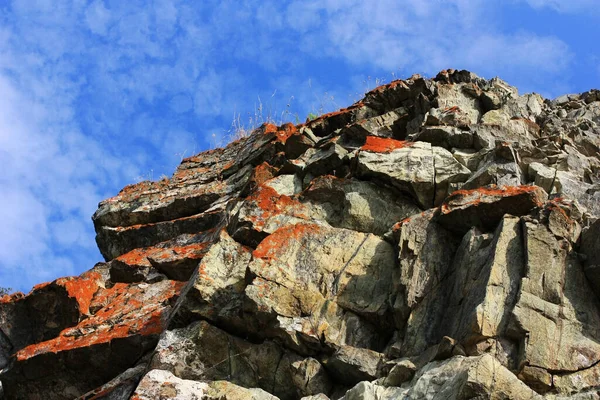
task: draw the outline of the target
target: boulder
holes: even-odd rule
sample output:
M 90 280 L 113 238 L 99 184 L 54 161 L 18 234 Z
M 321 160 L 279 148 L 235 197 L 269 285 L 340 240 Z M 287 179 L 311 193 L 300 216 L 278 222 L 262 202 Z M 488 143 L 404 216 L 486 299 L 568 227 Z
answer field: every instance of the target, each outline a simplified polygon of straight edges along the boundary
M 167 278 L 175 280 L 185 281 L 189 280 L 194 271 L 214 241 L 216 234 L 213 229 L 202 233 L 181 235 L 172 240 L 160 243 L 154 246 L 143 248 L 137 248 L 117 257 L 108 263 L 110 270 L 110 278 L 112 282 L 123 282 L 127 283 L 144 281 L 150 283 Z
M 552 194 L 555 187 L 556 170 L 537 162 L 531 162 L 528 167 L 529 180 L 534 182 L 535 185 L 540 187 L 545 190 L 548 194 Z
M 95 271 L 89 271 L 78 277 L 61 278 L 52 282 L 35 286 L 27 296 L 21 295 L 3 296 L 0 300 L 0 324 L 2 328 L 2 333 L 0 341 L 0 367 L 4 368 L 8 365 L 11 355 L 30 345 L 55 338 L 62 331 L 77 324 L 81 320 L 91 315 L 90 306 L 94 311 L 93 298 L 103 284 L 102 275 Z M 5 391 L 11 389 L 5 387 Z
M 448 231 L 433 220 L 434 212 L 426 212 L 401 221 L 398 245 L 398 256 L 400 267 L 400 286 L 401 290 L 395 301 L 394 305 L 396 324 L 399 329 L 406 327 L 405 343 L 402 347 L 405 354 L 408 349 L 416 352 L 414 341 L 424 341 L 426 334 L 422 332 L 415 336 L 412 331 L 416 325 L 420 325 L 421 318 L 417 317 L 421 309 L 420 304 L 426 296 L 440 287 L 448 272 L 452 261 L 452 257 L 458 245 L 458 241 Z M 426 315 L 427 320 L 435 319 Z
M 181 379 L 167 371 L 155 369 L 148 372 L 143 378 L 137 387 L 133 395 L 133 399 L 140 400 L 164 399 L 200 400 L 206 398 L 205 394 L 208 388 L 208 384 L 194 381 Z
M 310 348 L 345 344 L 357 347 L 381 348 L 390 334 L 391 297 L 396 279 L 394 250 L 390 244 L 374 235 L 309 223 L 302 223 L 281 228 L 263 240 L 253 252 L 253 259 L 248 267 L 251 275 L 255 277 L 245 290 L 246 299 L 245 312 L 252 316 L 254 326 L 248 324 L 248 329 L 255 329 L 261 333 L 280 337 L 299 351 L 310 353 Z M 376 323 L 380 330 L 377 334 L 370 327 Z
M 449 399 L 494 398 L 520 399 L 525 400 L 542 398 L 519 380 L 513 374 L 490 355 L 485 355 L 478 357 L 467 357 L 457 356 L 445 361 L 437 362 L 432 362 L 418 372 L 405 394 L 405 398 L 416 399 L 444 398 Z
M 469 84 L 440 84 L 437 88 L 437 102 L 442 114 L 455 121 L 460 121 L 460 124 L 476 124 L 481 116 L 481 104 L 478 97 L 477 89 L 471 90 L 476 87 Z
M 366 380 L 370 381 L 376 379 L 379 375 L 379 370 L 384 358 L 382 354 L 366 349 L 355 348 L 350 346 L 340 346 L 332 356 L 326 359 L 324 363 L 325 367 L 336 380 L 350 386 L 362 381 Z
M 301 159 L 304 163 L 303 173 L 312 177 L 331 173 L 342 165 L 347 152 L 343 147 L 337 144 L 335 140 L 334 140 L 313 149 L 310 149 L 302 155 Z
M 396 222 L 421 211 L 412 199 L 390 188 L 383 187 L 372 183 L 355 179 L 342 179 L 329 175 L 313 179 L 310 185 L 302 194 L 300 200 L 319 208 L 325 219 L 329 224 L 335 227 L 351 229 L 356 231 L 372 233 L 382 235 L 389 231 Z
M 323 365 L 317 360 L 313 358 L 309 358 L 295 362 L 291 364 L 292 372 L 292 378 L 293 382 L 301 396 L 311 396 L 321 394 L 326 394 L 330 392 L 332 388 L 332 383 Z
M 384 114 L 358 121 L 342 129 L 340 135 L 344 144 L 352 146 L 352 144 L 362 142 L 363 144 L 366 136 L 376 136 L 380 137 L 402 139 L 405 135 L 405 131 L 409 116 L 408 110 L 402 107 L 389 111 Z
M 256 247 L 260 241 L 280 227 L 284 225 L 324 219 L 321 211 L 301 203 L 297 197 L 280 194 L 268 184 L 264 184 L 257 187 L 255 191 L 242 202 L 234 211 L 234 215 L 228 227 L 228 231 L 234 239 L 248 246 Z
M 498 187 L 493 186 L 469 190 L 460 190 L 451 194 L 440 207 L 437 220 L 440 224 L 453 231 L 465 233 L 472 227 L 476 227 L 485 231 L 493 230 L 506 213 L 518 216 L 527 214 L 536 207 L 540 207 L 547 198 L 547 195 L 541 188 L 534 186 Z
M 152 400 L 156 399 L 171 400 L 273 400 L 278 398 L 263 390 L 256 388 L 247 389 L 226 381 L 200 382 L 191 380 L 181 379 L 167 371 L 155 369 L 148 372 L 143 378 L 137 387 L 131 399 L 138 400 Z
M 519 340 L 522 349 L 519 364 L 538 367 L 554 374 L 572 373 L 592 367 L 597 363 L 600 352 L 600 343 L 597 326 L 600 322 L 600 312 L 598 300 L 595 296 L 589 296 L 592 292 L 579 261 L 568 250 L 565 239 L 558 239 L 544 226 L 527 222 L 524 226 L 526 274 L 522 280 L 518 301 L 513 311 L 508 334 Z M 538 374 L 526 374 L 527 382 L 534 387 L 547 384 L 545 376 Z
M 282 399 L 290 399 L 297 398 L 296 387 L 292 384 L 295 373 L 292 364 L 303 359 L 294 353 L 287 351 L 275 342 L 265 341 L 259 344 L 254 344 L 215 327 L 204 321 L 197 321 L 185 327 L 167 331 L 158 344 L 150 365 L 152 369 L 168 371 L 177 377 L 186 380 L 207 382 L 224 380 L 246 388 L 262 388 Z
M 309 149 L 315 146 L 318 140 L 318 138 L 314 136 L 310 130 L 305 127 L 287 138 L 285 142 L 285 152 L 286 156 L 290 159 L 295 159 L 299 157 L 303 154 Z
M 456 160 L 449 151 L 439 147 L 432 147 L 429 143 L 421 142 L 403 142 L 387 139 L 387 141 L 375 140 L 368 141 L 358 154 L 356 162 L 356 173 L 362 179 L 373 179 L 388 184 L 413 197 L 422 208 L 428 208 L 442 201 L 447 194 L 451 183 L 467 181 L 470 171 Z
M 54 338 L 28 345 L 15 353 L 10 367 L 2 376 L 5 396 L 9 398 L 36 398 L 70 399 L 80 396 L 114 378 L 131 366 L 158 343 L 158 337 L 164 330 L 174 302 L 183 286 L 181 282 L 165 280 L 151 285 L 144 283 L 135 285 L 117 284 L 113 288 L 97 291 L 88 306 L 95 311 L 93 315 L 70 327 L 63 330 Z
M 505 143 L 499 142 L 494 149 L 485 155 L 478 164 L 478 167 L 464 184 L 461 185 L 461 189 L 474 189 L 492 184 L 500 186 L 519 186 L 527 182 L 519 165 L 519 159 L 518 155 L 511 146 Z
M 455 338 L 468 349 L 477 343 L 490 338 L 504 337 L 507 327 L 509 310 L 515 305 L 520 283 L 524 268 L 523 261 L 524 253 L 520 218 L 507 215 L 500 222 L 493 235 L 480 233 L 475 227 L 466 234 L 456 254 L 453 264 L 453 274 L 448 281 L 449 293 L 445 300 L 447 324 L 441 333 Z M 438 302 L 444 302 L 443 298 L 438 298 Z
M 449 150 L 453 148 L 470 149 L 474 147 L 474 135 L 472 131 L 458 128 L 453 126 L 434 126 L 436 125 L 423 127 L 418 133 L 411 135 L 410 139 L 416 141 L 421 141 L 430 143 L 435 146 L 439 146 Z
M 184 321 L 191 321 L 201 318 L 232 326 L 243 324 L 237 315 L 242 306 L 244 290 L 246 285 L 246 273 L 251 257 L 251 250 L 241 245 L 228 235 L 226 231 L 222 229 L 217 243 L 212 246 L 200 263 L 194 275 L 191 280 L 191 284 L 181 299 L 174 319 L 180 324 Z
M 507 369 L 502 366 L 490 354 L 478 357 L 467 357 L 457 356 L 445 361 L 433 362 L 422 368 L 409 384 L 398 387 L 386 387 L 378 384 L 365 381 L 358 384 L 346 393 L 343 399 L 367 399 L 371 400 L 404 399 L 462 399 L 485 398 L 500 399 L 505 398 L 526 400 L 543 398 L 520 381 Z

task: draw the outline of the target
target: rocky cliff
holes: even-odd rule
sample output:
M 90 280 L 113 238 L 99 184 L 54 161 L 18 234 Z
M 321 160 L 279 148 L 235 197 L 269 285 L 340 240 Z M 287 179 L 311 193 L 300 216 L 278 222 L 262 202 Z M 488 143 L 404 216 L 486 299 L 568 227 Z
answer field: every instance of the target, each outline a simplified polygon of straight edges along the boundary
M 522 95 L 500 79 L 485 80 L 467 71 L 446 70 L 432 80 L 416 76 L 380 87 L 352 106 L 300 125 L 264 125 L 247 138 L 184 160 L 170 179 L 127 186 L 116 196 L 102 202 L 93 217 L 99 247 L 106 260 L 84 274 L 38 285 L 27 296 L 19 293 L 0 298 L 0 378 L 5 399 L 297 399 L 308 396 L 315 399 L 517 399 L 600 398 L 600 92 L 594 90 L 549 101 L 536 94 Z

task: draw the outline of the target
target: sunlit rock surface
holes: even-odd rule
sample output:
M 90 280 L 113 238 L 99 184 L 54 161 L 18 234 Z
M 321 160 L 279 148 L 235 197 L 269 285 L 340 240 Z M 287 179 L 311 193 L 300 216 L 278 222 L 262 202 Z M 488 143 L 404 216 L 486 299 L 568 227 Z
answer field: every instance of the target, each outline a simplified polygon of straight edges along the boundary
M 467 71 L 444 70 L 433 80 L 416 76 L 376 88 L 354 105 L 300 125 L 266 125 L 232 144 L 185 159 L 170 179 L 129 185 L 114 197 L 101 202 L 93 220 L 103 261 L 81 275 L 38 285 L 27 295 L 18 293 L 0 298 L 0 391 L 6 399 L 319 399 L 521 399 L 600 398 L 600 93 L 596 90 L 547 101 L 537 94 L 519 96 L 517 90 L 498 78 L 485 80 Z

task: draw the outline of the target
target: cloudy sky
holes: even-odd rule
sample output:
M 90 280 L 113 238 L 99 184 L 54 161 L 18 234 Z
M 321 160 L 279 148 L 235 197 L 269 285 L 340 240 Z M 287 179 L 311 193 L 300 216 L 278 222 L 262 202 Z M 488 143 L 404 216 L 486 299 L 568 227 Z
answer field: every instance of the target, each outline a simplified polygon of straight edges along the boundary
M 232 133 L 232 121 L 247 127 L 264 120 L 301 122 L 310 113 L 317 114 L 351 104 L 377 84 L 417 73 L 430 76 L 445 68 L 469 69 L 486 78 L 500 76 L 524 92 L 534 91 L 550 97 L 600 86 L 600 14 L 597 0 L 301 0 L 297 1 L 127 0 L 0 0 L 0 237 L 0 285 L 27 292 L 34 284 L 61 276 L 79 274 L 100 260 L 90 218 L 100 200 L 114 195 L 127 184 L 171 174 L 182 158 L 226 142 Z

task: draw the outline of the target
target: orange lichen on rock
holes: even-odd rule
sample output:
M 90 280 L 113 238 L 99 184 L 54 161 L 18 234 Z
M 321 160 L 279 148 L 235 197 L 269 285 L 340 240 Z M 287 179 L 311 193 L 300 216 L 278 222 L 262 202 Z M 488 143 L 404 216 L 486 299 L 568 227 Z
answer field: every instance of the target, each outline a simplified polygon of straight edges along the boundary
M 278 128 L 276 132 L 276 140 L 281 143 L 285 144 L 288 138 L 297 133 L 298 132 L 297 127 L 290 123 L 286 123 Z
M 208 150 L 195 155 L 188 157 L 182 159 L 182 165 L 190 163 L 201 163 L 205 161 L 209 158 L 213 158 L 218 159 L 218 157 L 222 155 L 224 151 L 224 148 L 217 148 Z
M 56 281 L 56 284 L 64 286 L 69 296 L 74 298 L 78 301 L 79 310 L 81 314 L 89 315 L 89 308 L 93 297 L 99 288 L 99 282 L 101 279 L 101 275 L 96 272 L 88 272 L 81 277 L 71 278 L 61 278 Z
M 166 327 L 167 317 L 163 310 L 156 310 L 147 314 L 146 321 L 142 326 L 138 333 L 144 336 L 153 335 L 157 335 L 161 333 Z
M 31 293 L 35 291 L 38 291 L 48 286 L 53 282 L 51 280 L 50 282 L 46 282 L 40 283 L 35 285 L 30 292 Z
M 316 118 L 301 124 L 297 125 L 297 128 L 303 126 L 313 126 L 322 123 L 328 119 L 339 116 L 347 114 L 351 114 L 352 112 L 365 106 L 362 101 L 359 101 L 346 108 L 342 108 L 336 111 L 330 112 L 316 117 Z
M 101 274 L 93 271 L 89 271 L 77 277 L 68 277 L 60 278 L 54 281 L 42 283 L 34 286 L 27 296 L 31 296 L 37 293 L 52 288 L 63 287 L 68 297 L 73 298 L 77 301 L 79 312 L 84 315 L 89 315 L 89 308 L 93 297 L 100 287 L 99 284 L 102 278 Z M 20 293 L 16 293 L 10 296 L 14 298 L 24 298 L 25 295 L 16 296 Z
M 201 259 L 206 252 L 207 248 L 212 242 L 201 242 L 182 246 L 175 246 L 163 247 L 155 246 L 138 249 L 135 249 L 116 258 L 114 260 L 123 263 L 135 268 L 152 267 L 150 260 L 183 259 Z
M 392 231 L 394 234 L 399 233 L 403 226 L 408 224 L 414 219 L 426 216 L 428 214 L 432 214 L 436 211 L 431 209 L 430 210 L 426 210 L 421 212 L 422 213 L 412 215 L 412 216 L 407 217 L 396 223 L 392 226 Z
M 17 361 L 23 361 L 32 358 L 41 354 L 50 353 L 55 353 L 91 346 L 96 344 L 107 343 L 114 339 L 128 337 L 129 328 L 125 325 L 118 325 L 113 327 L 99 327 L 90 334 L 79 336 L 65 336 L 61 335 L 54 339 L 28 346 L 22 349 L 15 354 Z
M 200 265 L 198 267 L 198 278 L 208 282 L 211 282 L 215 280 L 211 277 L 210 277 L 208 272 L 207 272 L 205 263 L 200 263 Z
M 469 195 L 475 193 L 483 195 L 496 196 L 508 196 L 534 192 L 540 189 L 539 187 L 530 185 L 514 186 L 501 186 L 491 185 L 487 187 L 482 187 L 474 189 L 468 190 L 458 190 L 452 193 L 451 196 L 459 195 L 462 196 Z
M 573 229 L 575 222 L 570 216 L 566 210 L 570 210 L 569 204 L 563 204 L 562 199 L 558 198 L 559 199 L 553 199 L 549 201 L 545 204 L 545 210 L 549 218 L 554 222 L 560 221 L 560 223 L 563 223 L 569 230 Z
M 566 212 L 561 205 L 562 205 L 560 201 L 556 201 L 556 199 L 554 199 L 549 201 L 546 205 L 546 209 L 550 211 L 556 211 L 562 215 L 567 219 L 571 219 L 570 218 Z
M 371 90 L 367 93 L 367 97 L 370 94 L 380 93 L 384 92 L 389 89 L 393 89 L 397 87 L 398 86 L 409 89 L 408 88 L 407 81 L 399 79 L 398 80 L 394 80 L 391 82 L 387 84 L 381 85 Z
M 277 132 L 278 128 L 275 124 L 270 123 L 266 123 L 261 126 L 261 127 L 264 134 L 273 133 Z
M 212 244 L 209 242 L 204 242 L 200 243 L 195 243 L 183 246 L 173 246 L 168 248 L 162 249 L 151 257 L 154 259 L 165 259 L 169 258 L 186 259 L 199 259 L 203 258 L 209 245 Z
M 305 236 L 318 234 L 322 231 L 322 227 L 316 224 L 306 223 L 298 223 L 300 224 L 288 225 L 277 230 L 262 241 L 253 252 L 253 257 L 258 258 L 269 259 L 276 258 L 280 253 L 288 248 L 291 242 L 296 242 Z
M 396 139 L 385 138 L 373 136 L 367 136 L 365 144 L 361 148 L 361 150 L 366 151 L 380 153 L 388 153 L 394 150 L 406 147 L 412 146 L 413 142 L 394 140 Z
M 25 347 L 16 353 L 16 360 L 21 361 L 49 352 L 56 353 L 109 342 L 115 339 L 124 338 L 135 335 L 151 335 L 158 334 L 166 328 L 166 312 L 170 309 L 169 304 L 180 292 L 186 282 L 164 281 L 154 285 L 131 285 L 119 284 L 105 291 L 110 292 L 106 298 L 108 304 L 100 309 L 96 314 L 80 322 L 77 326 L 65 329 L 55 338 L 50 340 Z M 97 297 L 92 302 L 96 303 L 101 299 Z
M 341 186 L 347 179 L 337 177 L 333 175 L 321 175 L 311 180 L 307 188 L 303 192 L 304 194 L 309 193 L 313 191 L 324 189 L 329 189 Z
M 458 190 L 452 193 L 442 204 L 440 210 L 442 214 L 450 213 L 454 205 L 458 205 L 462 207 L 479 205 L 483 200 L 487 203 L 491 203 L 502 198 L 523 195 L 531 195 L 536 205 L 540 207 L 543 203 L 543 199 L 539 196 L 540 188 L 536 186 L 507 186 L 497 187 L 495 184 L 488 187 L 483 187 L 470 190 Z
M 25 295 L 21 292 L 14 292 L 16 293 L 9 294 L 2 296 L 0 296 L 0 304 L 10 303 L 21 299 L 25 297 Z
M 108 199 L 103 202 L 120 202 L 124 201 L 128 202 L 140 197 L 141 195 L 151 193 L 157 192 L 167 187 L 170 181 L 167 180 L 163 180 L 159 181 L 143 181 L 138 183 L 125 186 L 119 193 L 117 196 Z
M 90 309 L 99 310 L 113 302 L 116 297 L 121 296 L 126 292 L 130 284 L 120 282 L 115 284 L 110 288 L 103 289 L 97 292 L 92 301 L 90 305 Z
M 116 258 L 115 260 L 131 266 L 146 267 L 152 266 L 148 260 L 148 256 L 153 253 L 154 248 L 143 248 L 141 249 L 135 249 Z
M 173 175 L 171 182 L 171 185 L 181 184 L 181 183 L 189 180 L 194 177 L 209 174 L 215 170 L 213 169 L 219 169 L 219 165 L 215 166 L 205 167 L 195 166 L 191 166 L 187 168 L 178 168 Z M 229 168 L 235 164 L 231 161 L 222 166 L 222 170 Z M 182 166 L 187 161 L 191 163 L 196 160 L 189 159 L 182 160 Z
M 303 206 L 300 202 L 286 195 L 281 195 L 272 188 L 261 184 L 253 194 L 248 197 L 248 200 L 255 202 L 258 207 L 263 211 L 261 217 L 263 220 L 271 216 L 283 213 L 290 210 L 292 214 L 302 218 L 302 214 L 297 212 L 298 210 L 302 210 Z
M 256 184 L 261 185 L 266 181 L 273 178 L 275 175 L 277 170 L 268 163 L 264 162 L 254 168 L 252 179 Z
M 399 87 L 402 89 L 409 89 L 412 84 L 417 80 L 422 78 L 422 76 L 418 74 L 414 74 L 407 79 L 400 79 L 394 80 L 389 83 L 381 85 L 367 92 L 366 96 L 369 97 L 369 95 L 380 94 L 392 89 Z
M 522 216 L 530 213 L 534 209 L 542 206 L 547 199 L 547 195 L 542 188 L 535 186 L 508 186 L 498 187 L 492 184 L 491 186 L 468 190 L 460 190 L 453 193 L 444 200 L 436 215 L 437 221 L 452 231 L 464 233 L 474 226 L 487 231 L 493 230 L 505 215 Z
M 407 224 L 411 221 L 411 217 L 408 217 L 396 223 L 392 226 L 392 232 L 396 233 L 400 231 L 403 225 Z

